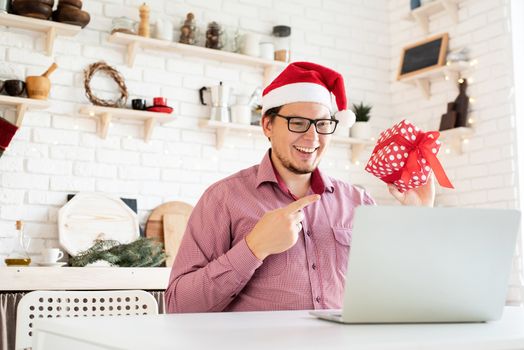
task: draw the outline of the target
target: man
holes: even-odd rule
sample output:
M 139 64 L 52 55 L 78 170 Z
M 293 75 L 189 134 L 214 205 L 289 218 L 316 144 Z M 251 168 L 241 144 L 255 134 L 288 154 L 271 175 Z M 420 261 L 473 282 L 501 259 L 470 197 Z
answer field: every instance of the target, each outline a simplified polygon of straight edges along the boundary
M 168 312 L 248 311 L 265 310 L 341 308 L 354 211 L 356 206 L 376 204 L 368 193 L 354 186 L 328 177 L 317 168 L 328 146 L 339 119 L 355 117 L 346 108 L 345 88 L 341 75 L 328 68 L 308 62 L 297 62 L 289 65 L 263 92 L 262 128 L 272 145 L 260 164 L 241 171 L 210 186 L 194 208 L 173 267 L 166 295 Z M 432 179 L 427 185 L 401 194 L 394 186 L 390 186 L 390 193 L 404 205 L 432 205 L 434 200 L 434 187 Z M 339 111 L 332 118 L 331 93 L 335 96 Z

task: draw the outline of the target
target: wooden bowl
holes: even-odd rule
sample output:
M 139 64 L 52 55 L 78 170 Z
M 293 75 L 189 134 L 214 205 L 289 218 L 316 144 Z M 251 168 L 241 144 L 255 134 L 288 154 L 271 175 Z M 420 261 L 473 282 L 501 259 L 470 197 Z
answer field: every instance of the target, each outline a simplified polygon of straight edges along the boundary
M 90 21 L 90 17 L 89 13 L 85 11 L 79 10 L 70 6 L 62 7 L 53 12 L 53 21 L 64 23 L 81 26 L 83 29 Z
M 72 6 L 78 9 L 81 9 L 83 5 L 81 0 L 59 0 L 58 7 L 59 8 L 62 6 Z
M 27 76 L 26 79 L 26 89 L 28 97 L 30 98 L 42 100 L 47 100 L 48 98 L 51 86 L 50 80 L 46 77 L 42 76 Z
M 12 6 L 14 13 L 23 16 L 47 20 L 51 16 L 52 12 L 52 7 L 44 3 L 32 1 L 22 1 L 18 0 L 13 3 Z

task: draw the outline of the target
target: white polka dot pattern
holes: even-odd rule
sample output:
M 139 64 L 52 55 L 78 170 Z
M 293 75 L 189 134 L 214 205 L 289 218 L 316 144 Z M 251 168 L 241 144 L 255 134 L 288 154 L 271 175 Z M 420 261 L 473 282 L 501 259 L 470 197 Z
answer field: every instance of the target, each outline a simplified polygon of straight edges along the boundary
M 423 132 L 417 127 L 413 125 L 407 120 L 404 120 L 381 133 L 377 142 L 377 146 L 373 152 L 365 168 L 365 170 L 379 178 L 385 182 L 394 184 L 402 192 L 424 185 L 427 181 L 432 170 L 425 158 L 421 155 L 416 146 L 417 139 Z M 411 156 L 416 158 L 411 162 L 412 167 L 409 171 L 408 181 L 402 180 L 401 175 L 406 169 L 407 162 L 411 152 L 416 152 Z M 439 152 L 440 142 L 436 141 L 430 151 L 435 155 Z M 392 139 L 390 143 L 386 141 L 393 137 L 398 139 L 396 140 Z M 428 138 L 434 138 L 433 135 L 428 135 Z M 379 148 L 378 145 L 387 142 Z M 413 168 L 413 164 L 418 165 Z

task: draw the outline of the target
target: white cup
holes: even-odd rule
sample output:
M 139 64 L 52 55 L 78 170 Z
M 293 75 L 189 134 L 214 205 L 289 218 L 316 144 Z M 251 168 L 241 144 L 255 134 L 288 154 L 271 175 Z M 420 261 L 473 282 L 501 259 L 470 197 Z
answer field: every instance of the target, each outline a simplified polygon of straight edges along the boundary
M 249 106 L 247 105 L 233 105 L 231 108 L 231 121 L 234 123 L 250 125 L 251 123 L 251 110 Z
M 48 248 L 41 251 L 41 261 L 44 263 L 55 263 L 64 256 L 64 254 L 60 249 L 56 248 Z
M 163 40 L 173 41 L 173 34 L 174 26 L 172 22 L 166 19 L 158 19 L 156 23 L 155 30 L 156 28 L 156 38 Z
M 259 57 L 259 46 L 260 36 L 259 34 L 251 33 L 246 33 L 241 36 L 240 41 L 240 52 L 243 54 L 255 57 Z
M 274 44 L 270 42 L 262 42 L 259 44 L 260 52 L 260 58 L 261 58 L 273 61 L 274 59 Z

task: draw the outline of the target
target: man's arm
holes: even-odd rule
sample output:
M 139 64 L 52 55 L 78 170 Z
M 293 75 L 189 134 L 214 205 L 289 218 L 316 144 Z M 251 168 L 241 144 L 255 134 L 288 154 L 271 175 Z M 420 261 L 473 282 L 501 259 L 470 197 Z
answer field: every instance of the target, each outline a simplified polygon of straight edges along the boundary
M 172 269 L 169 283 L 166 294 L 167 311 L 171 313 L 176 312 L 198 312 L 221 311 L 229 305 L 250 279 L 256 269 L 262 262 L 256 258 L 243 239 L 231 248 L 230 217 L 222 202 L 207 191 L 195 207 L 191 215 Z

